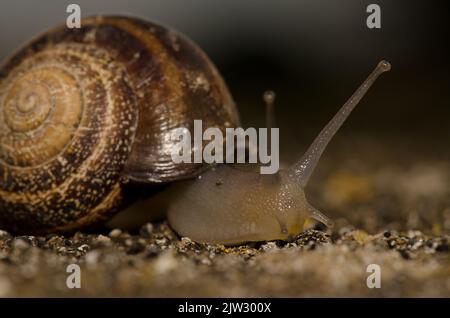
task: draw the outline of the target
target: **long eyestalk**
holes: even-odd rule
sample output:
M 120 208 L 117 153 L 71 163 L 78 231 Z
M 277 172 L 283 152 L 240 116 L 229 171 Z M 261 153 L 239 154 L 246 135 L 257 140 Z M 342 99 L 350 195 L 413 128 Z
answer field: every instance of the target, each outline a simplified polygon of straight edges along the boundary
M 302 158 L 289 169 L 289 174 L 294 176 L 298 180 L 302 187 L 306 186 L 321 156 L 329 142 L 339 129 L 350 114 L 378 77 L 382 73 L 390 70 L 391 66 L 389 62 L 382 60 L 368 77 L 336 114 L 315 139 Z

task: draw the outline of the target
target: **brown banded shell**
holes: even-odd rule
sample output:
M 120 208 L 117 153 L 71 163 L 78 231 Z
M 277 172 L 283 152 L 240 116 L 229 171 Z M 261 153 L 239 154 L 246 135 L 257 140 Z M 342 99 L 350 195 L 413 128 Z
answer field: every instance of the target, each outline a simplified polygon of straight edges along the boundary
M 177 165 L 172 162 L 170 154 L 175 141 L 170 140 L 171 130 L 180 127 L 192 128 L 194 119 L 203 119 L 203 128 L 214 127 L 224 128 L 239 126 L 238 115 L 230 94 L 220 75 L 207 57 L 195 44 L 171 30 L 153 23 L 130 17 L 95 17 L 82 20 L 82 29 L 56 28 L 41 36 L 12 56 L 0 69 L 0 226 L 14 232 L 41 233 L 60 231 L 72 231 L 102 221 L 123 204 L 123 179 L 148 183 L 159 183 L 192 177 L 202 170 L 202 165 L 187 164 Z

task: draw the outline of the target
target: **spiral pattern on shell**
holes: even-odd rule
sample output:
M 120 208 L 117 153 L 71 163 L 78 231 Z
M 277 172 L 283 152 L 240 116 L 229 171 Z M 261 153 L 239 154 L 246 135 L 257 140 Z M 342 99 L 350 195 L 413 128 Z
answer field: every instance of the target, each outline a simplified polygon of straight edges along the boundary
M 239 124 L 234 104 L 222 79 L 204 53 L 188 40 L 161 26 L 134 18 L 114 17 L 95 17 L 83 20 L 81 29 L 69 30 L 63 27 L 52 30 L 35 40 L 11 57 L 0 69 L 0 226 L 15 232 L 40 233 L 75 230 L 102 221 L 123 204 L 123 178 L 148 182 L 164 182 L 188 177 L 198 172 L 199 168 L 192 166 L 174 166 L 169 157 L 171 144 L 167 139 L 169 130 L 181 126 L 191 126 L 194 119 L 203 119 L 205 127 L 215 126 L 222 128 Z
M 33 214 L 42 219 L 34 223 L 54 227 L 79 220 L 82 215 L 104 203 L 108 195 L 112 195 L 120 177 L 120 172 L 130 150 L 137 120 L 136 101 L 127 82 L 127 76 L 123 68 L 115 63 L 107 53 L 94 47 L 69 43 L 55 45 L 24 59 L 0 83 L 0 110 L 0 141 L 1 179 L 0 183 L 5 211 L 13 211 L 15 218 L 29 218 Z M 42 230 L 31 228 L 26 230 Z

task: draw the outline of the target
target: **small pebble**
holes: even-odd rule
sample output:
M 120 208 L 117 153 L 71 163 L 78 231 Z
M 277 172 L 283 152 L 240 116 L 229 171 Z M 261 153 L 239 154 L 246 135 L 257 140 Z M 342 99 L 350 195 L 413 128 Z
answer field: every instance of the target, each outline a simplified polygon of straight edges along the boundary
M 98 261 L 100 254 L 98 251 L 89 251 L 85 256 L 86 263 L 90 265 L 98 263 Z
M 118 238 L 122 233 L 123 232 L 119 229 L 114 229 L 109 233 L 109 237 L 114 238 Z
M 125 245 L 129 247 L 130 246 L 133 244 L 133 240 L 131 239 L 126 239 L 125 241 Z
M 211 265 L 212 263 L 212 261 L 208 258 L 202 258 L 200 262 L 201 264 L 206 265 Z
M 274 242 L 269 242 L 267 243 L 262 245 L 261 248 L 264 252 L 265 251 L 273 250 L 278 248 L 277 244 Z
M 84 244 L 80 246 L 76 249 L 83 252 L 84 252 L 88 251 L 90 247 L 88 246 L 90 245 Z
M 68 239 L 65 239 L 64 242 L 65 245 L 68 246 L 72 246 L 72 241 Z
M 167 243 L 167 239 L 165 238 L 161 238 L 163 239 L 158 239 L 156 240 L 156 244 L 160 245 L 161 246 L 165 246 Z
M 154 228 L 153 224 L 149 223 L 148 223 L 141 227 L 140 232 L 141 236 L 148 237 L 153 233 Z
M 17 238 L 13 240 L 12 247 L 15 249 L 19 250 L 23 250 L 29 247 L 30 246 L 28 242 L 20 238 Z
M 145 256 L 147 258 L 153 258 L 159 255 L 160 251 L 160 249 L 153 245 L 146 249 Z
M 110 238 L 101 234 L 99 236 L 98 234 L 97 240 L 100 242 L 107 243 L 105 242 L 110 242 L 111 240 Z
M 438 252 L 449 252 L 450 249 L 448 244 L 441 244 L 437 246 L 436 246 L 435 250 Z
M 157 275 L 163 275 L 168 273 L 175 269 L 177 265 L 177 260 L 171 251 L 166 251 L 161 255 L 157 258 L 154 264 L 154 269 Z

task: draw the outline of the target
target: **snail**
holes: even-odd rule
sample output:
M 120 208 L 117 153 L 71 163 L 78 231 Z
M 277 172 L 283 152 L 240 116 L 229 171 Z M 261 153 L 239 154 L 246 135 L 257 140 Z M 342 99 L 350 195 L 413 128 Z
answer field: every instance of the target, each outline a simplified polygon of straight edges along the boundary
M 0 69 L 0 226 L 15 232 L 30 233 L 69 232 L 103 223 L 129 202 L 125 189 L 130 184 L 170 184 L 170 191 L 176 193 L 168 203 L 167 215 L 170 226 L 181 236 L 187 236 L 198 242 L 237 244 L 245 242 L 286 239 L 301 232 L 305 218 L 310 217 L 330 227 L 333 222 L 307 202 L 304 189 L 328 143 L 379 75 L 390 69 L 390 63 L 382 61 L 321 132 L 298 162 L 274 175 L 262 175 L 224 164 L 210 167 L 204 164 L 174 164 L 169 157 L 174 143 L 169 137 L 171 129 L 192 126 L 195 119 L 201 119 L 204 128 L 217 127 L 221 129 L 240 126 L 238 111 L 224 81 L 208 57 L 192 42 L 176 32 L 157 24 L 130 17 L 109 16 L 83 19 L 81 29 L 69 30 L 62 27 L 49 31 L 15 54 Z M 272 117 L 274 96 L 266 94 L 268 129 L 274 121 Z

